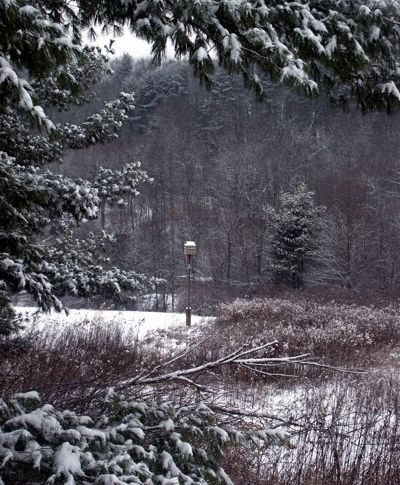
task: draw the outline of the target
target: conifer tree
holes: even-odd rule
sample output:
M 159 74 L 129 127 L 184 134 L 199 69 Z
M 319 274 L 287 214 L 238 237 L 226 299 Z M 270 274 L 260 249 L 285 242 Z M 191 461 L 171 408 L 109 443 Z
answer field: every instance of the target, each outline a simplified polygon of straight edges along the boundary
M 155 2 L 128 0 L 79 0 L 72 5 L 65 0 L 2 0 L 0 4 L 1 32 L 0 50 L 1 88 L 41 123 L 49 124 L 41 108 L 34 103 L 32 88 L 36 90 L 36 83 L 26 78 L 26 72 L 45 78 L 53 72 L 66 90 L 80 83 L 81 79 L 73 78 L 68 67 L 73 59 L 82 55 L 81 38 L 82 29 L 87 27 L 92 34 L 94 25 L 102 25 L 103 31 L 118 35 L 126 25 L 138 36 L 151 42 L 154 59 L 160 62 L 170 40 L 177 55 L 188 57 L 195 73 L 206 85 L 210 85 L 216 65 L 222 65 L 228 72 L 241 74 L 248 84 L 263 95 L 263 87 L 257 74 L 261 71 L 273 80 L 294 85 L 309 94 L 315 94 L 326 89 L 329 96 L 336 101 L 345 103 L 354 98 L 363 109 L 391 109 L 399 104 L 399 72 L 398 65 L 400 8 L 398 2 L 390 1 L 357 0 L 350 2 L 338 2 L 334 0 L 319 0 L 298 2 L 254 0 L 229 1 L 194 0 Z
M 153 288 L 156 282 L 132 271 L 125 272 L 109 266 L 101 253 L 102 241 L 91 236 L 88 241 L 78 241 L 71 236 L 75 226 L 98 216 L 100 206 L 106 204 L 124 206 L 126 196 L 130 198 L 138 195 L 138 186 L 150 180 L 137 162 L 128 164 L 120 170 L 100 170 L 95 180 L 73 179 L 46 170 L 48 164 L 61 163 L 64 149 L 79 149 L 114 140 L 133 107 L 133 94 L 123 93 L 116 100 L 106 103 L 102 110 L 90 116 L 81 124 L 55 124 L 46 116 L 42 105 L 67 109 L 72 103 L 80 104 L 89 100 L 86 90 L 102 75 L 108 71 L 107 58 L 97 49 L 80 47 L 68 37 L 68 28 L 63 22 L 61 2 L 52 5 L 40 2 L 30 5 L 25 2 L 1 2 L 0 7 L 5 34 L 0 49 L 0 90 L 3 95 L 0 102 L 0 344 L 8 341 L 4 339 L 18 327 L 12 305 L 12 294 L 24 290 L 30 293 L 43 310 L 54 308 L 60 311 L 63 307 L 59 297 L 67 293 L 85 296 L 95 294 L 121 299 L 126 291 L 131 299 L 135 294 Z M 53 245 L 43 244 L 43 238 L 50 235 L 59 237 Z M 19 27 L 19 34 L 13 37 L 13 29 Z
M 309 265 L 313 265 L 313 253 L 320 247 L 323 224 L 322 215 L 324 208 L 315 204 L 313 192 L 308 190 L 303 182 L 294 191 L 282 193 L 280 199 L 280 208 L 276 211 L 272 211 L 273 229 L 271 237 L 271 266 L 275 281 L 290 284 L 294 288 L 300 288 L 306 282 L 304 277 Z

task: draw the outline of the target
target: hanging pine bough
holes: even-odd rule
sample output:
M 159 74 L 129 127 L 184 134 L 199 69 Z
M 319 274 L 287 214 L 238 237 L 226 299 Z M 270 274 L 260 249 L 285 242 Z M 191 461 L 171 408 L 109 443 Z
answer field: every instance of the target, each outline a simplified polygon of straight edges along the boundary
M 230 446 L 246 446 L 264 443 L 289 446 L 289 434 L 281 429 L 243 430 L 224 428 L 217 424 L 217 415 L 204 403 L 178 407 L 168 401 L 163 403 L 135 400 L 110 390 L 103 405 L 104 415 L 96 420 L 66 410 L 61 411 L 48 404 L 41 404 L 39 396 L 36 392 L 17 394 L 7 402 L 0 400 L 0 483 L 8 483 L 16 479 L 31 483 L 114 484 L 172 485 L 182 483 L 195 485 L 220 484 L 233 484 L 221 466 L 224 449 Z
M 93 19 L 108 26 L 126 24 L 139 36 L 151 42 L 155 59 L 160 60 L 165 51 L 168 40 L 172 41 L 176 54 L 188 57 L 200 79 L 209 85 L 216 65 L 222 65 L 228 72 L 242 74 L 246 82 L 262 96 L 263 88 L 257 73 L 266 73 L 273 81 L 286 83 L 296 86 L 308 94 L 315 94 L 325 88 L 333 99 L 344 102 L 354 97 L 363 109 L 385 109 L 398 105 L 400 97 L 396 84 L 399 80 L 398 64 L 399 16 L 399 5 L 395 2 L 360 2 L 315 1 L 289 2 L 276 0 L 271 2 L 262 0 L 233 2 L 228 0 L 216 2 L 209 0 L 197 1 L 188 0 L 181 2 L 120 1 L 119 8 L 112 1 L 96 2 L 79 2 L 88 26 Z
M 52 124 L 34 100 L 36 84 L 19 75 L 22 69 L 31 73 L 31 77 L 41 79 L 54 75 L 64 91 L 75 92 L 87 80 L 70 74 L 71 61 L 78 59 L 81 66 L 87 65 L 96 72 L 81 45 L 81 30 L 86 27 L 94 35 L 93 24 L 102 25 L 103 31 L 118 35 L 126 25 L 135 33 L 150 42 L 155 60 L 160 61 L 165 52 L 167 43 L 171 41 L 177 56 L 188 56 L 195 73 L 206 85 L 210 85 L 215 66 L 222 65 L 228 72 L 242 74 L 246 82 L 262 96 L 263 88 L 258 73 L 265 73 L 274 81 L 294 85 L 309 94 L 315 94 L 325 89 L 333 100 L 344 102 L 355 99 L 363 109 L 391 109 L 398 106 L 400 98 L 398 89 L 399 75 L 398 63 L 400 8 L 397 2 L 372 0 L 348 2 L 327 1 L 297 2 L 253 0 L 231 1 L 194 0 L 157 2 L 128 0 L 78 1 L 72 6 L 67 2 L 13 0 L 0 2 L 0 15 L 3 20 L 1 28 L 0 77 L 1 90 L 35 117 L 37 121 L 51 128 Z M 61 102 L 69 97 L 61 94 Z
M 132 198 L 139 194 L 138 186 L 152 181 L 140 167 L 140 163 L 128 163 L 119 170 L 100 169 L 94 181 L 72 179 L 43 170 L 44 165 L 53 162 L 61 162 L 64 147 L 79 148 L 110 141 L 118 137 L 118 132 L 129 111 L 133 108 L 133 94 L 121 93 L 119 99 L 106 104 L 104 109 L 97 114 L 91 116 L 81 125 L 57 125 L 50 138 L 43 135 L 34 135 L 25 127 L 17 113 L 8 110 L 6 114 L 0 115 L 0 206 L 2 217 L 0 223 L 0 254 L 1 310 L 0 335 L 7 335 L 17 325 L 11 325 L 10 320 L 14 314 L 11 307 L 11 294 L 23 290 L 29 291 L 43 310 L 63 308 L 58 296 L 69 293 L 80 296 L 98 294 L 124 301 L 124 291 L 131 301 L 136 294 L 155 289 L 162 281 L 147 278 L 133 271 L 123 271 L 109 265 L 99 251 L 102 247 L 101 236 L 94 239 L 92 235 L 87 241 L 79 241 L 66 237 L 74 226 L 91 219 L 97 218 L 102 205 L 126 206 L 126 197 Z M 51 226 L 59 234 L 65 236 L 51 245 L 39 245 L 44 228 Z M 84 252 L 78 255 L 77 248 L 84 248 Z
M 71 235 L 57 239 L 52 245 L 46 249 L 45 260 L 38 265 L 39 271 L 51 281 L 53 286 L 53 293 L 58 296 L 72 295 L 88 297 L 95 295 L 102 295 L 107 298 L 125 302 L 135 302 L 136 295 L 152 291 L 164 285 L 164 280 L 153 278 L 149 278 L 142 274 L 132 271 L 124 271 L 116 267 L 110 267 L 104 249 L 106 245 L 113 242 L 113 236 L 106 233 L 97 236 L 91 233 L 83 240 L 75 238 Z
M 64 148 L 80 149 L 116 140 L 123 123 L 134 108 L 134 94 L 122 92 L 117 100 L 106 103 L 101 111 L 88 117 L 82 124 L 53 124 L 44 114 L 42 108 L 34 105 L 34 100 L 39 100 L 44 105 L 51 104 L 65 110 L 71 103 L 80 104 L 89 100 L 85 90 L 107 71 L 105 56 L 95 49 L 78 48 L 60 36 L 63 30 L 55 10 L 47 11 L 44 5 L 29 6 L 19 2 L 0 2 L 0 12 L 4 13 L 5 27 L 8 21 L 21 29 L 11 45 L 12 25 L 8 26 L 0 52 L 0 89 L 3 93 L 0 108 L 0 209 L 2 216 L 0 223 L 0 273 L 1 293 L 0 338 L 18 328 L 17 322 L 11 323 L 14 314 L 11 304 L 11 294 L 23 290 L 29 291 L 43 310 L 62 310 L 62 304 L 58 297 L 67 293 L 82 296 L 95 293 L 124 301 L 126 291 L 128 299 L 133 300 L 135 294 L 154 289 L 159 282 L 132 271 L 124 271 L 110 266 L 97 251 L 93 241 L 74 241 L 74 247 L 68 238 L 58 239 L 54 245 L 40 244 L 45 229 L 50 227 L 58 235 L 71 233 L 73 227 L 98 216 L 101 207 L 115 204 L 121 207 L 126 205 L 126 197 L 132 198 L 139 194 L 138 185 L 151 181 L 137 163 L 128 163 L 119 170 L 100 169 L 95 180 L 72 179 L 43 170 L 48 163 L 61 163 Z M 21 110 L 30 112 L 38 123 L 47 127 L 48 133 L 35 134 L 20 114 Z M 17 73 L 27 71 L 31 82 L 19 79 Z M 75 248 L 84 247 L 88 252 L 77 259 Z M 37 53 L 37 64 L 31 64 L 31 48 Z M 10 50 L 1 61 L 3 49 Z M 10 67 L 14 58 L 16 72 Z M 24 43 L 18 44 L 21 36 Z
M 9 322 L 12 312 L 10 294 L 17 291 L 26 290 L 34 296 L 41 308 L 47 311 L 53 308 L 61 311 L 62 305 L 57 296 L 68 294 L 83 296 L 99 294 L 124 301 L 124 291 L 131 295 L 148 291 L 163 283 L 162 280 L 150 279 L 133 271 L 123 271 L 107 264 L 107 259 L 101 253 L 102 245 L 111 238 L 107 235 L 99 236 L 90 235 L 87 240 L 78 240 L 71 237 L 62 237 L 50 246 L 40 246 L 36 241 L 43 228 L 53 224 L 55 219 L 63 228 L 63 233 L 72 224 L 96 217 L 102 200 L 110 204 L 124 205 L 124 195 L 134 196 L 138 194 L 137 185 L 149 179 L 139 168 L 139 164 L 129 164 L 120 171 L 100 170 L 98 180 L 93 183 L 80 179 L 74 180 L 47 172 L 41 172 L 38 167 L 17 165 L 14 160 L 3 153 L 0 159 L 0 177 L 2 190 L 0 201 L 3 216 L 0 235 L 1 248 L 0 259 L 0 277 L 2 284 L 1 290 L 4 295 L 1 302 L 4 309 L 0 315 L 2 332 L 7 335 L 12 327 Z M 117 182 L 118 190 L 113 189 Z

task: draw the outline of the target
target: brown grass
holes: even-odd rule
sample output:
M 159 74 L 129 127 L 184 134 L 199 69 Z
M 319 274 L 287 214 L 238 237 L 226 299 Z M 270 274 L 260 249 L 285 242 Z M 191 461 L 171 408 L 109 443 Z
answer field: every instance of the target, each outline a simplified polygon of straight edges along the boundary
M 228 454 L 225 465 L 236 485 L 285 485 L 289 484 L 328 485 L 354 485 L 359 484 L 374 485 L 395 484 L 400 483 L 400 447 L 399 443 L 400 427 L 400 404 L 399 400 L 400 384 L 397 373 L 390 376 L 370 376 L 357 381 L 346 379 L 335 380 L 327 385 L 308 390 L 300 396 L 298 401 L 288 400 L 285 406 L 281 404 L 280 413 L 291 412 L 292 417 L 302 417 L 299 421 L 303 424 L 294 440 L 297 448 L 291 449 L 273 447 L 255 450 L 246 454 L 243 460 L 234 449 Z
M 215 397 L 239 408 L 260 407 L 265 411 L 298 420 L 299 427 L 292 427 L 295 437 L 296 449 L 274 448 L 256 449 L 246 452 L 233 448 L 227 455 L 225 465 L 236 485 L 322 485 L 393 484 L 400 483 L 400 380 L 398 376 L 398 342 L 400 338 L 400 318 L 395 307 L 377 309 L 332 303 L 296 302 L 278 299 L 242 300 L 221 307 L 218 321 L 189 337 L 185 328 L 164 333 L 162 339 L 155 336 L 139 341 L 133 335 L 123 335 L 117 326 L 99 321 L 84 329 L 67 328 L 57 333 L 49 330 L 36 336 L 32 345 L 21 354 L 10 353 L 3 356 L 0 368 L 0 386 L 2 398 L 17 392 L 37 389 L 46 402 L 94 415 L 101 412 L 100 397 L 108 387 L 172 358 L 171 342 L 191 342 L 200 335 L 213 334 L 212 338 L 188 355 L 164 370 L 194 366 L 215 358 L 247 342 L 254 345 L 277 337 L 281 342 L 270 355 L 285 355 L 308 351 L 323 356 L 331 363 L 373 368 L 371 374 L 359 375 L 337 374 L 319 370 L 313 374 L 299 368 L 300 380 L 272 379 L 252 375 L 240 369 L 225 368 L 216 375 L 204 375 L 199 381 L 222 391 Z M 169 387 L 171 397 L 183 403 L 200 397 L 190 389 Z M 278 404 L 276 394 L 281 394 L 283 398 Z
M 72 407 L 80 411 L 87 408 L 100 392 L 124 378 L 128 378 L 150 364 L 156 352 L 139 345 L 133 335 L 124 336 L 117 326 L 99 321 L 91 324 L 87 329 L 79 329 L 68 327 L 58 333 L 50 330 L 39 333 L 33 340 L 31 347 L 21 354 L 11 353 L 5 356 L 0 372 L 0 387 L 3 396 L 9 396 L 14 393 L 35 389 L 43 396 L 44 400 L 62 407 Z

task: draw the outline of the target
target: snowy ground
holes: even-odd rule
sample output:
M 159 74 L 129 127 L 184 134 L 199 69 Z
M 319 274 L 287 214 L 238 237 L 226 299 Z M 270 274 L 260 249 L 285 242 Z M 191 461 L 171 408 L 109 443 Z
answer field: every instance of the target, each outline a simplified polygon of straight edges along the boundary
M 26 331 L 44 329 L 45 326 L 48 330 L 50 325 L 55 330 L 67 327 L 84 328 L 88 328 L 95 322 L 103 321 L 107 324 L 115 324 L 124 333 L 137 336 L 138 338 L 142 338 L 150 332 L 184 327 L 186 322 L 186 317 L 184 313 L 147 312 L 139 311 L 111 311 L 89 310 L 70 310 L 68 316 L 64 312 L 60 313 L 53 312 L 49 314 L 41 313 L 37 313 L 37 308 L 29 307 L 17 307 L 16 310 L 27 317 Z M 204 324 L 213 318 L 207 317 L 192 315 L 192 326 L 195 327 Z

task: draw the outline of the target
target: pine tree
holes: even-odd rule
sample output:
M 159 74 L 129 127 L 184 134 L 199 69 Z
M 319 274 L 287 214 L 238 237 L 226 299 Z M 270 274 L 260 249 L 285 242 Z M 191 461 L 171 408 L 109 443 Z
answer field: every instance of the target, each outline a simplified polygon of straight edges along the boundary
M 397 2 L 352 1 L 318 0 L 311 2 L 298 2 L 251 0 L 214 2 L 210 0 L 174 2 L 149 2 L 102 0 L 81 0 L 71 5 L 65 0 L 1 0 L 0 5 L 1 30 L 0 53 L 0 88 L 43 124 L 50 123 L 32 97 L 35 83 L 26 80 L 21 73 L 28 72 L 45 79 L 50 73 L 57 72 L 57 78 L 67 90 L 80 83 L 70 75 L 68 66 L 72 59 L 82 57 L 81 38 L 82 28 L 89 28 L 90 33 L 94 24 L 103 24 L 103 30 L 118 35 L 126 24 L 138 36 L 150 42 L 155 60 L 161 61 L 169 40 L 174 47 L 177 56 L 185 56 L 193 66 L 194 72 L 206 85 L 210 85 L 216 65 L 220 65 L 230 73 L 242 74 L 247 84 L 263 95 L 263 87 L 258 76 L 260 71 L 275 81 L 294 85 L 309 94 L 315 94 L 326 89 L 332 99 L 343 103 L 355 98 L 362 109 L 391 109 L 399 104 L 400 96 L 398 88 L 399 76 L 398 64 L 400 7 Z
M 154 288 L 155 280 L 149 280 L 133 271 L 125 272 L 109 266 L 99 250 L 101 245 L 92 241 L 77 241 L 71 236 L 73 228 L 85 221 L 98 217 L 101 207 L 107 204 L 127 205 L 125 198 L 138 196 L 138 185 L 151 181 L 137 163 L 131 163 L 118 170 L 100 169 L 95 180 L 73 179 L 44 170 L 47 164 L 61 161 L 64 148 L 81 148 L 115 139 L 128 111 L 133 108 L 133 96 L 122 92 L 120 99 L 107 103 L 101 112 L 91 116 L 81 125 L 55 125 L 49 136 L 32 134 L 19 115 L 10 109 L 0 116 L 0 128 L 2 136 L 0 142 L 0 208 L 2 215 L 0 223 L 0 274 L 2 302 L 0 334 L 8 334 L 13 327 L 9 322 L 13 314 L 10 306 L 12 293 L 25 290 L 31 294 L 43 310 L 62 309 L 62 305 L 58 297 L 67 293 L 86 296 L 91 292 L 121 298 L 125 289 L 131 292 L 142 292 Z M 51 246 L 39 242 L 50 232 L 60 238 Z
M 19 481 L 35 483 L 62 484 L 94 483 L 100 485 L 124 484 L 159 485 L 187 484 L 198 485 L 234 485 L 221 465 L 224 451 L 228 446 L 253 446 L 262 444 L 289 445 L 290 434 L 282 429 L 238 429 L 228 423 L 221 424 L 216 413 L 203 402 L 179 408 L 170 402 L 163 402 L 136 400 L 110 390 L 102 404 L 104 415 L 95 419 L 66 410 L 62 411 L 48 404 L 42 404 L 37 392 L 19 393 L 7 402 L 0 399 L 0 457 L 2 465 L 0 472 L 0 483 L 15 483 Z
M 275 281 L 289 284 L 298 289 L 305 284 L 305 273 L 313 263 L 313 253 L 320 247 L 323 224 L 322 215 L 324 208 L 315 204 L 313 192 L 308 190 L 303 182 L 294 191 L 282 193 L 280 199 L 280 209 L 272 212 L 271 259 L 271 267 Z
M 72 103 L 81 104 L 90 100 L 86 90 L 108 70 L 106 57 L 97 49 L 82 47 L 70 37 L 78 38 L 78 32 L 71 32 L 62 14 L 73 15 L 62 2 L 35 2 L 13 2 L 0 2 L 0 13 L 5 33 L 2 37 L 0 51 L 0 89 L 2 96 L 0 103 L 0 343 L 10 343 L 4 338 L 19 327 L 12 306 L 12 294 L 23 290 L 28 291 L 43 310 L 63 309 L 59 297 L 67 293 L 82 295 L 97 293 L 121 299 L 127 291 L 129 296 L 154 288 L 156 282 L 132 271 L 125 272 L 111 267 L 101 253 L 101 245 L 91 237 L 86 241 L 78 241 L 72 237 L 72 230 L 79 224 L 98 217 L 100 207 L 109 204 L 126 205 L 125 196 L 130 199 L 138 194 L 138 185 L 151 181 L 137 163 L 131 163 L 119 170 L 100 170 L 96 180 L 73 179 L 45 170 L 49 164 L 62 163 L 63 150 L 84 148 L 100 143 L 106 143 L 117 138 L 122 125 L 134 107 L 132 94 L 122 93 L 117 100 L 106 103 L 103 109 L 87 118 L 82 124 L 55 124 L 46 115 L 41 105 L 67 109 Z M 58 238 L 53 245 L 43 243 L 44 236 L 48 240 L 50 235 Z

